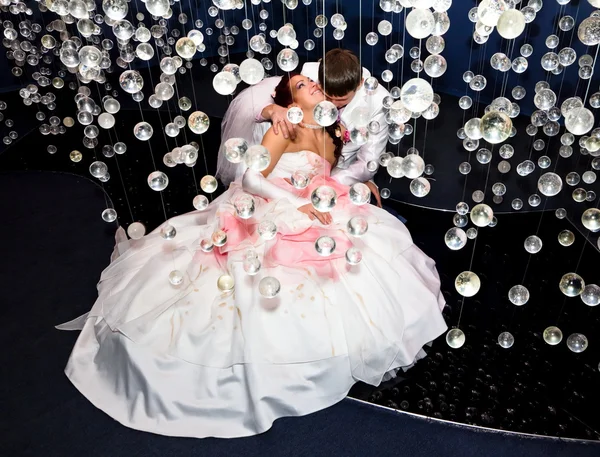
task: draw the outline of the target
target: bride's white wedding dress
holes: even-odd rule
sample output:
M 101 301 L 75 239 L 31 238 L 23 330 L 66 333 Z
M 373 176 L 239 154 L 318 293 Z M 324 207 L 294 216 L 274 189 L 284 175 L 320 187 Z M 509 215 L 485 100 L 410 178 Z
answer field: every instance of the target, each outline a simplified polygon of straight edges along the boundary
M 127 240 L 120 228 L 111 264 L 103 271 L 98 287 L 99 296 L 89 314 L 61 328 L 82 328 L 65 371 L 70 380 L 92 403 L 126 426 L 165 435 L 197 437 L 239 437 L 265 432 L 279 417 L 304 415 L 332 405 L 344 398 L 357 380 L 377 385 L 385 375 L 413 363 L 422 353 L 422 346 L 447 330 L 441 313 L 444 303 L 434 262 L 415 246 L 406 227 L 388 212 L 371 205 L 356 206 L 348 201 L 347 189 L 329 178 L 329 164 L 312 152 L 284 153 L 268 180 L 289 192 L 289 198 L 266 198 L 255 196 L 255 217 L 245 220 L 237 218 L 232 201 L 245 191 L 237 181 L 204 211 L 195 211 L 167 221 L 178 230 L 172 241 L 161 238 L 160 228 L 137 241 Z M 333 224 L 325 226 L 297 210 L 294 194 L 301 198 L 321 183 L 335 187 L 339 200 L 332 212 Z M 282 287 L 277 297 L 269 299 L 260 295 L 257 283 L 265 276 L 277 277 Z M 315 177 L 307 189 L 299 191 L 282 180 L 301 168 Z M 362 214 L 370 224 L 367 233 L 359 238 L 349 236 L 345 228 L 349 218 Z M 262 269 L 253 277 L 243 270 L 244 252 L 252 247 L 262 260 Z M 205 253 L 199 244 L 221 228 L 229 239 L 224 246 Z M 336 239 L 337 247 L 330 257 L 322 257 L 315 251 L 315 240 L 324 234 Z M 279 230 L 275 238 L 265 241 L 256 233 L 259 221 L 272 220 Z M 217 288 L 217 278 L 226 273 L 235 279 L 234 293 L 223 293 Z M 345 251 L 353 245 L 362 251 L 362 262 L 352 267 L 345 261 Z M 171 285 L 168 275 L 177 269 L 185 276 L 180 286 Z

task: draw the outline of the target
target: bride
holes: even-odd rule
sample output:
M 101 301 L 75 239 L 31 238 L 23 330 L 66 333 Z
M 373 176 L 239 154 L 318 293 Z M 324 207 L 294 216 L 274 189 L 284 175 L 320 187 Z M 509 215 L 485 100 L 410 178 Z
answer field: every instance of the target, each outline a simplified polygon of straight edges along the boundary
M 299 74 L 284 78 L 273 97 L 278 104 L 289 105 L 293 102 L 305 115 L 294 142 L 268 131 L 263 142 L 271 156 L 270 166 L 261 173 L 250 169 L 206 209 L 175 217 L 140 240 L 126 240 L 121 228 L 112 261 L 100 277 L 98 298 L 88 315 L 58 328 L 82 330 L 65 370 L 70 380 L 93 404 L 127 427 L 165 435 L 195 437 L 241 437 L 268 431 L 277 417 L 305 415 L 330 406 L 343 399 L 353 384 L 359 381 L 377 385 L 423 355 L 422 346 L 446 331 L 441 312 L 444 303 L 434 262 L 415 246 L 406 227 L 391 214 L 370 204 L 357 205 L 348 188 L 328 178 L 342 145 L 337 124 L 325 130 L 317 126 L 312 115 L 314 106 L 325 98 L 317 85 Z M 338 201 L 330 211 L 310 203 L 311 192 L 327 198 L 334 190 Z M 295 180 L 308 176 L 310 183 L 301 190 L 290 184 L 293 173 Z

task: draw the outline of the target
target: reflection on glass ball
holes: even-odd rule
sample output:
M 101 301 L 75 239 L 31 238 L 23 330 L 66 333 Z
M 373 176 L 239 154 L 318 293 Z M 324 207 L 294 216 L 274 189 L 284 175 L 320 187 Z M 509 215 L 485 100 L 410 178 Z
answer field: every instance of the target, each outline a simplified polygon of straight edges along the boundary
M 129 225 L 127 229 L 127 233 L 131 239 L 137 240 L 142 238 L 145 234 L 146 233 L 146 229 L 145 227 L 142 223 L 138 222 L 133 222 L 133 223 Z
M 582 277 L 575 273 L 567 273 L 562 277 L 560 282 L 559 287 L 562 293 L 569 297 L 573 297 L 581 294 L 585 287 L 585 283 Z
M 200 184 L 200 186 L 203 191 L 207 193 L 211 193 L 215 191 L 217 189 L 218 183 L 214 176 L 210 175 L 206 175 L 201 179 Z
M 435 24 L 435 19 L 433 14 L 428 8 L 414 8 L 406 17 L 405 27 L 408 33 L 415 39 L 422 39 L 428 37 L 433 32 Z M 390 25 L 390 33 L 391 31 L 391 23 Z
M 493 217 L 493 211 L 488 205 L 484 204 L 478 204 L 472 208 L 470 215 L 471 220 L 473 224 L 479 227 L 484 227 L 488 226 L 491 221 Z
M 247 166 L 251 169 L 257 172 L 260 172 L 266 169 L 270 165 L 271 161 L 271 157 L 269 152 L 264 146 L 260 145 L 253 145 L 248 148 L 244 156 L 244 160 Z
M 239 163 L 243 160 L 248 149 L 248 144 L 245 139 L 241 138 L 229 138 L 224 144 L 225 152 L 225 156 L 228 161 L 232 163 Z
M 261 279 L 259 283 L 259 292 L 263 297 L 268 298 L 273 298 L 279 294 L 281 287 L 279 280 L 270 276 L 268 276 Z
M 149 186 L 153 190 L 158 191 L 162 191 L 168 186 L 169 180 L 167 176 L 164 172 L 156 171 L 151 173 L 148 177 L 147 181 Z
M 122 89 L 126 92 L 132 94 L 139 92 L 143 87 L 144 82 L 142 76 L 135 70 L 127 70 L 122 73 L 119 78 L 119 82 Z
M 559 344 L 562 340 L 563 336 L 562 332 L 558 327 L 554 326 L 549 326 L 544 330 L 543 334 L 543 338 L 546 343 L 553 346 Z
M 316 105 L 313 111 L 313 116 L 316 122 L 321 126 L 326 127 L 331 125 L 337 121 L 338 115 L 338 110 L 336 106 L 332 103 L 328 101 L 324 100 Z
M 366 219 L 362 216 L 355 216 L 349 220 L 347 224 L 347 232 L 351 235 L 357 237 L 363 236 L 368 230 L 368 223 Z
M 250 195 L 245 193 L 236 197 L 233 203 L 237 216 L 243 219 L 247 219 L 251 218 L 254 214 L 255 210 L 255 203 L 254 198 Z
M 352 247 L 346 251 L 345 256 L 346 260 L 349 265 L 355 265 L 359 264 L 362 260 L 362 253 L 358 248 Z
M 550 172 L 544 174 L 539 178 L 538 183 L 538 188 L 541 193 L 546 196 L 555 196 L 561 191 L 562 187 L 562 180 L 558 174 Z
M 102 213 L 102 219 L 106 222 L 114 222 L 117 218 L 117 212 L 112 208 L 107 208 L 109 209 L 105 209 Z
M 334 252 L 336 247 L 336 243 L 334 239 L 328 236 L 321 236 L 316 240 L 315 244 L 315 248 L 318 254 L 325 257 L 330 255 Z
M 582 334 L 578 333 L 574 333 L 568 337 L 566 342 L 567 346 L 572 352 L 576 353 L 580 353 L 586 350 L 588 346 L 588 340 L 586 336 Z
M 509 332 L 502 332 L 498 337 L 498 344 L 503 348 L 507 349 L 513 346 L 515 340 L 513 335 Z M 509 11 L 513 11 L 515 10 L 511 10 Z
M 337 202 L 337 193 L 332 187 L 323 185 L 316 188 L 311 194 L 311 202 L 314 208 L 321 212 L 328 212 L 333 209 Z
M 564 230 L 559 233 L 558 238 L 559 243 L 563 246 L 569 246 L 573 244 L 575 240 L 575 236 L 574 236 L 573 232 L 572 232 L 568 230 Z
M 234 278 L 231 276 L 227 274 L 222 274 L 217 280 L 217 285 L 218 289 L 222 292 L 228 292 L 234 289 L 235 283 Z
M 589 208 L 584 211 L 581 217 L 581 220 L 584 227 L 593 232 L 597 232 L 600 231 L 600 209 L 596 208 Z
M 584 304 L 591 307 L 596 306 L 600 303 L 600 287 L 595 284 L 589 284 L 585 286 L 585 287 L 580 296 Z
M 455 287 L 459 294 L 465 297 L 471 297 L 475 295 L 479 291 L 481 284 L 479 277 L 474 273 L 470 271 L 465 271 L 458 275 L 455 281 Z
M 483 137 L 485 140 L 492 144 L 497 144 L 506 140 L 510 135 L 512 127 L 512 122 L 507 115 L 499 112 L 494 111 L 486 114 L 482 117 L 480 126 Z
M 449 347 L 454 348 L 452 349 L 457 349 L 463 346 L 465 342 L 465 335 L 462 330 L 457 328 L 453 328 L 447 332 L 446 337 L 446 341 Z
M 270 240 L 274 238 L 277 233 L 277 228 L 276 224 L 272 221 L 268 220 L 263 220 L 259 225 L 257 230 L 259 235 L 262 239 L 266 240 Z
M 302 122 L 303 116 L 303 112 L 301 108 L 294 106 L 289 108 L 286 114 L 287 119 L 293 124 L 298 124 Z
M 536 235 L 532 235 L 532 236 L 527 237 L 524 243 L 525 250 L 529 253 L 531 254 L 535 254 L 539 252 L 542 248 L 543 243 L 541 239 L 537 236 Z
M 197 134 L 202 134 L 208 130 L 210 124 L 210 120 L 208 116 L 204 112 L 200 111 L 196 111 L 191 113 L 188 119 L 187 124 L 191 131 Z
M 446 232 L 444 239 L 446 246 L 452 250 L 460 250 L 466 245 L 467 239 L 466 233 L 462 229 L 457 227 L 453 227 Z
M 356 183 L 351 186 L 349 193 L 349 197 L 353 204 L 358 205 L 358 206 L 363 205 L 369 202 L 371 196 L 371 192 L 369 188 L 366 184 L 362 183 Z
M 433 101 L 433 90 L 428 82 L 420 78 L 413 78 L 408 81 L 402 86 L 401 93 L 401 100 L 406 108 L 413 112 L 421 112 L 427 109 Z
M 521 306 L 527 303 L 529 299 L 530 295 L 528 290 L 525 286 L 519 285 L 515 285 L 509 290 L 508 297 L 511 302 L 512 303 L 517 306 Z
M 201 211 L 207 208 L 209 204 L 209 201 L 207 197 L 203 195 L 197 195 L 193 200 L 193 205 L 195 209 Z

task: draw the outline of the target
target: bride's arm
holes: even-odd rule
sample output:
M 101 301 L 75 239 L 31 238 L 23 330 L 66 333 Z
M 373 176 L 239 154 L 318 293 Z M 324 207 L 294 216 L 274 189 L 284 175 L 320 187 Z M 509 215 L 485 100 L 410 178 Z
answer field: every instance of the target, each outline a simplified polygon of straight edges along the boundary
M 267 169 L 260 172 L 248 168 L 244 174 L 242 184 L 244 191 L 268 199 L 287 199 L 298 208 L 311 203 L 308 199 L 299 197 L 292 193 L 278 186 L 265 178 L 270 174 L 277 164 L 283 154 L 290 144 L 290 140 L 285 138 L 281 135 L 276 135 L 271 128 L 265 135 L 261 144 L 269 151 L 271 157 L 271 161 Z

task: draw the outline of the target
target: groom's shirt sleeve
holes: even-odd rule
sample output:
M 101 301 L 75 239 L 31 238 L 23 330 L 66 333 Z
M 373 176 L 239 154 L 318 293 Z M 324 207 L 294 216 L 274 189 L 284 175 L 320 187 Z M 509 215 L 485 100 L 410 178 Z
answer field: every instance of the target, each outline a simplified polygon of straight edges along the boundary
M 371 96 L 374 109 L 371 115 L 370 121 L 377 121 L 382 129 L 376 134 L 370 134 L 368 142 L 361 146 L 357 153 L 356 160 L 350 164 L 347 168 L 338 168 L 334 175 L 335 179 L 341 183 L 350 186 L 358 182 L 365 182 L 373 179 L 377 171 L 372 172 L 367 169 L 367 163 L 375 160 L 378 164 L 379 157 L 385 150 L 388 140 L 388 125 L 385 119 L 385 113 L 383 109 L 383 98 L 390 93 L 384 88 L 379 85 L 379 89 L 375 94 Z

